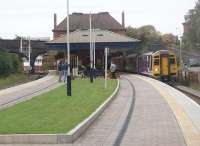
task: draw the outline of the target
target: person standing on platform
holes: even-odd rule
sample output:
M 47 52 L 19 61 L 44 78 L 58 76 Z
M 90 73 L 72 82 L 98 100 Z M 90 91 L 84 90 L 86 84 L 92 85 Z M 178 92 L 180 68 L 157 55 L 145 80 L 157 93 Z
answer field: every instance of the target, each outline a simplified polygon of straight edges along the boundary
M 115 64 L 111 61 L 110 69 L 111 73 L 111 77 L 114 79 L 116 79 L 116 72 L 117 68 Z
M 61 82 L 62 74 L 62 62 L 61 60 L 58 64 L 57 68 L 59 77 L 58 81 Z
M 67 80 L 67 78 L 68 66 L 66 60 L 62 65 L 62 69 L 64 77 L 64 82 L 68 81 Z

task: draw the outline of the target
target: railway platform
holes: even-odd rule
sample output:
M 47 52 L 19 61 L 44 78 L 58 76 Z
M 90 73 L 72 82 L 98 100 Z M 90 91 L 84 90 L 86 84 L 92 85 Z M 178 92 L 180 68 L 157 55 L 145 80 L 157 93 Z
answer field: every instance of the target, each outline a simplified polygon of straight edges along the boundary
M 60 146 L 134 146 L 200 146 L 200 106 L 191 99 L 179 91 L 170 86 L 156 80 L 138 75 L 132 75 L 122 75 L 120 78 L 120 89 L 117 96 L 110 105 L 88 129 L 72 144 L 57 145 Z M 17 146 L 31 146 L 31 144 L 18 144 Z M 55 145 L 46 145 L 41 146 L 56 146 Z M 8 146 L 15 146 L 13 145 L 5 145 Z
M 187 95 L 188 95 L 195 101 L 199 104 L 200 104 L 200 91 L 195 90 L 191 88 L 185 87 L 187 86 L 181 86 L 179 85 L 174 87 L 179 90 Z
M 0 91 L 0 109 L 3 109 L 1 108 L 12 106 L 20 102 L 31 99 L 33 97 L 49 91 L 59 86 L 61 84 L 59 83 L 58 82 L 58 77 L 55 75 L 48 75 L 43 78 L 30 82 L 16 86 L 1 90 Z

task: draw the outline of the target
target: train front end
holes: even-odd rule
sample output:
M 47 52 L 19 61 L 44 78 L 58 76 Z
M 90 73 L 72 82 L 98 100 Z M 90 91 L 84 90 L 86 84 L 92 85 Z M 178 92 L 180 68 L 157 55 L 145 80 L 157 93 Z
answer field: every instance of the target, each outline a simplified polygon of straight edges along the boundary
M 168 52 L 170 51 L 165 50 L 161 50 L 156 52 L 152 54 L 153 61 L 152 70 L 152 74 L 154 78 L 159 79 L 166 82 L 167 81 L 171 81 L 176 79 L 177 75 L 177 68 L 176 55 L 173 53 Z

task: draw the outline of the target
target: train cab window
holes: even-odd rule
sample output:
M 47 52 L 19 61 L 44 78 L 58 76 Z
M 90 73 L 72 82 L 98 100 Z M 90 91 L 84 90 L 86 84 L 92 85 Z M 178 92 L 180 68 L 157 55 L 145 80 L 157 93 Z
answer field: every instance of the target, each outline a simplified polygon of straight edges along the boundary
M 159 56 L 154 56 L 154 58 L 159 58 Z
M 154 65 L 159 65 L 159 59 L 155 59 L 154 61 Z
M 170 64 L 175 64 L 175 58 L 170 58 Z

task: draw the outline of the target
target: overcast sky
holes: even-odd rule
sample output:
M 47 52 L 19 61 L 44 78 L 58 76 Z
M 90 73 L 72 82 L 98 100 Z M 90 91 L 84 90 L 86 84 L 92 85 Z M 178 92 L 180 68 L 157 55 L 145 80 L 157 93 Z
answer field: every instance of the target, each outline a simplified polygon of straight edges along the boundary
M 182 34 L 182 22 L 184 22 L 184 16 L 190 8 L 194 8 L 196 0 L 70 0 L 70 13 L 74 12 L 78 12 L 89 13 L 90 11 L 95 13 L 104 11 L 108 12 L 121 23 L 121 12 L 125 11 L 126 26 L 130 25 L 134 27 L 138 27 L 144 25 L 150 24 L 155 26 L 157 30 L 163 33 L 167 33 Z M 5 38 L 12 38 L 16 36 L 14 35 L 19 35 L 35 37 L 52 37 L 53 21 L 53 14 L 57 12 L 58 18 L 58 22 L 62 21 L 66 15 L 66 0 L 1 0 L 0 9 L 0 37 Z

